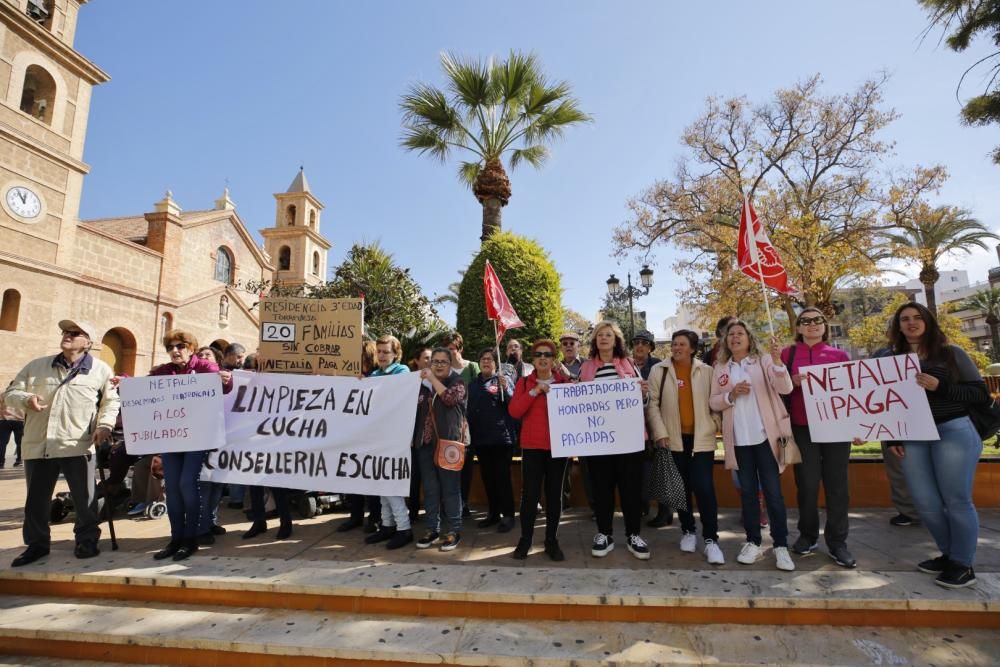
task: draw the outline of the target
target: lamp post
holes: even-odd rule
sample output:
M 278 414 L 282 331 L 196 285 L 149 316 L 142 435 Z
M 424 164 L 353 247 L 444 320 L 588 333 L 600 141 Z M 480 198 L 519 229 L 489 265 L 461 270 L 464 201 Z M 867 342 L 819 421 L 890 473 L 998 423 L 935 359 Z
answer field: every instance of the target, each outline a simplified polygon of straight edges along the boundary
M 653 270 L 646 264 L 639 272 L 641 287 L 634 287 L 631 282 L 631 272 L 627 273 L 627 285 L 623 288 L 618 278 L 612 273 L 607 282 L 608 294 L 615 303 L 622 303 L 627 298 L 629 309 L 629 343 L 635 335 L 634 320 L 633 299 L 648 295 L 653 283 Z

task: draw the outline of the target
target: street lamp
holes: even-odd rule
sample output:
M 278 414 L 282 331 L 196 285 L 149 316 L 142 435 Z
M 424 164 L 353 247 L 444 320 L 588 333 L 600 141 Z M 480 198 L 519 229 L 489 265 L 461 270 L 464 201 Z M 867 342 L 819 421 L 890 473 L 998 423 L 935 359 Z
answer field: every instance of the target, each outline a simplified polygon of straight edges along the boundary
M 629 342 L 635 336 L 633 300 L 639 297 L 648 295 L 653 284 L 653 277 L 654 271 L 644 264 L 639 273 L 641 287 L 634 287 L 631 282 L 631 272 L 627 274 L 627 286 L 623 289 L 619 280 L 613 273 L 606 282 L 609 296 L 612 301 L 620 304 L 627 298 L 629 307 Z

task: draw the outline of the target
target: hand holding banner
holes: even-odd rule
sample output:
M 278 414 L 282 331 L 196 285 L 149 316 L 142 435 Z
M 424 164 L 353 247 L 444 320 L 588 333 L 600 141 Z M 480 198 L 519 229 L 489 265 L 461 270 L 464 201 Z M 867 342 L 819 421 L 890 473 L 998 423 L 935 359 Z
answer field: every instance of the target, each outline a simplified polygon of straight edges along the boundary
M 640 378 L 622 378 L 578 383 L 553 384 L 547 396 L 547 406 L 552 457 L 584 456 L 635 452 L 644 449 L 644 429 L 645 421 Z
M 126 450 L 129 454 L 135 455 L 207 450 L 223 445 L 225 441 L 222 383 L 217 373 L 121 378 L 119 386 Z
M 919 357 L 910 354 L 804 367 L 799 368 L 803 378 L 801 384 L 811 438 L 814 442 L 845 442 L 857 437 L 865 441 L 914 440 L 939 440 L 939 435 L 929 407 L 926 391 L 917 384 L 915 379 L 920 370 Z

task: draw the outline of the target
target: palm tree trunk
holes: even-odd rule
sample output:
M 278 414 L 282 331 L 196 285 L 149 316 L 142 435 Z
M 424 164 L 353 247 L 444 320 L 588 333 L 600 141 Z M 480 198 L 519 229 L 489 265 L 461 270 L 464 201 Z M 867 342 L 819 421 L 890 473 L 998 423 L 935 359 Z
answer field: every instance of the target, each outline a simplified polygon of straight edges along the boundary
M 927 307 L 931 313 L 937 316 L 935 289 L 935 283 L 928 283 L 924 282 L 925 296 L 927 303 Z
M 488 198 L 483 200 L 482 205 L 483 216 L 482 221 L 482 230 L 481 241 L 484 242 L 491 236 L 501 230 L 502 206 L 501 200 L 496 198 Z

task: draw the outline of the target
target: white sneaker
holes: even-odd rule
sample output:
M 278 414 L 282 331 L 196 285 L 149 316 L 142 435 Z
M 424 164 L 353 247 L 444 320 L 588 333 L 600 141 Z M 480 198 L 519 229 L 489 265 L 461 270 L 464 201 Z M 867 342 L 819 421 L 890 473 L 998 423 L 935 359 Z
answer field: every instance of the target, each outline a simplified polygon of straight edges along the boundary
M 684 533 L 680 542 L 680 551 L 688 553 L 695 553 L 697 546 L 697 537 L 695 533 Z
M 737 561 L 742 564 L 752 564 L 759 560 L 761 553 L 761 548 L 758 546 L 750 542 L 746 542 L 741 549 L 739 554 L 737 557 Z
M 777 569 L 787 571 L 795 571 L 795 565 L 788 551 L 787 547 L 776 547 L 773 549 L 777 568 Z
M 704 554 L 708 563 L 715 565 L 721 565 L 725 564 L 724 556 L 720 548 L 716 542 L 712 540 L 706 540 L 704 550 Z

